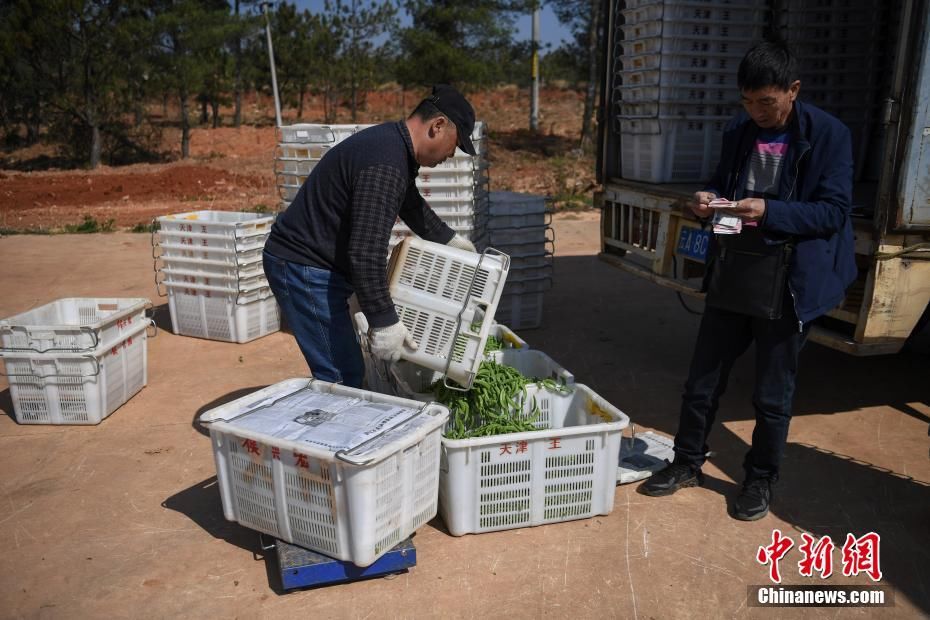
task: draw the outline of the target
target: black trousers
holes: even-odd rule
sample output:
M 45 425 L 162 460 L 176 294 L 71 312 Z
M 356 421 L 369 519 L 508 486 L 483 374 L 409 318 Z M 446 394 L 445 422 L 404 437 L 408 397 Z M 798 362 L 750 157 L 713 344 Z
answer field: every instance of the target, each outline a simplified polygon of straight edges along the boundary
M 692 358 L 681 407 L 679 427 L 675 440 L 675 460 L 698 466 L 703 465 L 708 448 L 707 441 L 713 426 L 720 400 L 726 389 L 730 372 L 736 362 L 754 340 L 756 346 L 756 371 L 753 404 L 756 422 L 752 437 L 752 445 L 743 462 L 747 480 L 758 478 L 777 479 L 789 427 L 798 366 L 798 358 L 809 331 L 809 324 L 801 330 L 789 300 L 781 319 L 769 320 L 709 307 L 705 309 Z

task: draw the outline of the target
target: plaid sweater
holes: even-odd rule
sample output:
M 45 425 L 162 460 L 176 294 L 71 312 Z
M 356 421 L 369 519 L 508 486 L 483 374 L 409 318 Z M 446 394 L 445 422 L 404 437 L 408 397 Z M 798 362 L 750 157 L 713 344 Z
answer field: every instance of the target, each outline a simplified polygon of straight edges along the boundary
M 419 194 L 415 182 L 419 167 L 414 157 L 413 145 L 404 120 L 378 125 L 364 130 L 337 144 L 317 164 L 287 210 L 277 218 L 265 246 L 267 252 L 282 259 L 339 273 L 353 284 L 360 306 L 371 327 L 382 327 L 398 322 L 398 317 L 388 291 L 386 259 L 391 230 L 398 216 L 423 239 L 446 244 L 455 233 L 436 215 Z

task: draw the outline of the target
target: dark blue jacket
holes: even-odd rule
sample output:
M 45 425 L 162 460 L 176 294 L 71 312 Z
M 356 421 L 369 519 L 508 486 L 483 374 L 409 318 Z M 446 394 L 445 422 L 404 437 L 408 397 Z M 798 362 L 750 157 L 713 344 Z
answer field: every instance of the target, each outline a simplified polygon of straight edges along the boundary
M 845 290 L 856 278 L 853 233 L 850 218 L 853 175 L 853 164 L 850 131 L 841 121 L 814 106 L 796 101 L 789 129 L 792 135 L 779 184 L 778 199 L 766 199 L 766 210 L 760 224 L 766 243 L 782 243 L 790 239 L 796 242 L 788 283 L 798 319 L 802 322 L 811 321 L 839 305 L 845 296 Z M 722 143 L 721 158 L 714 176 L 705 190 L 734 200 L 742 197 L 748 160 L 759 128 L 745 112 L 740 112 L 725 128 Z

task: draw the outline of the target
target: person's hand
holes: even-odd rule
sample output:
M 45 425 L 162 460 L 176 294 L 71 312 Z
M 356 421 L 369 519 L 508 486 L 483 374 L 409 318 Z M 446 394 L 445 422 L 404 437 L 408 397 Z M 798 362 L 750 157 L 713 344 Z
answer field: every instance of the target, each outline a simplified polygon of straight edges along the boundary
M 456 233 L 447 244 L 448 246 L 471 252 L 475 252 L 477 251 L 473 243 L 466 238 Z
M 766 209 L 766 204 L 764 199 L 760 198 L 747 198 L 737 201 L 735 207 L 728 211 L 740 217 L 745 221 L 757 221 L 761 220 L 765 213 Z
M 419 346 L 403 323 L 399 322 L 388 326 L 377 328 L 371 328 L 368 335 L 370 348 L 372 355 L 379 359 L 391 362 L 399 361 L 405 346 L 414 352 Z
M 715 210 L 707 206 L 709 203 L 717 197 L 713 192 L 698 191 L 694 193 L 692 199 L 686 204 L 697 217 L 702 218 L 708 218 L 712 217 Z

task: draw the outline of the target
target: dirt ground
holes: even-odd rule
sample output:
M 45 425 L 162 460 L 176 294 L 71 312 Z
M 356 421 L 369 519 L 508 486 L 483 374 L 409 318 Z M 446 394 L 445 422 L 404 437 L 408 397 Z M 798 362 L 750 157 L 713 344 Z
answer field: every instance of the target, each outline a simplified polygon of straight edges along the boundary
M 752 354 L 735 367 L 710 446 L 718 454 L 706 465 L 707 485 L 663 498 L 644 497 L 631 485 L 617 487 L 611 514 L 572 522 L 479 535 L 449 536 L 438 517 L 416 533 L 417 566 L 400 576 L 282 594 L 255 533 L 223 518 L 209 437 L 196 420 L 201 413 L 261 387 L 307 373 L 292 337 L 282 332 L 240 346 L 172 335 L 165 300 L 155 296 L 148 235 L 116 233 L 87 235 L 13 236 L 0 239 L 0 316 L 8 316 L 66 296 L 146 296 L 154 301 L 159 334 L 148 340 L 148 386 L 97 427 L 28 426 L 15 424 L 5 382 L 0 387 L 0 470 L 0 616 L 38 618 L 167 618 L 304 616 L 346 618 L 386 617 L 763 618 L 913 618 L 930 616 L 930 494 L 928 358 L 908 354 L 879 358 L 854 358 L 814 345 L 806 347 L 782 478 L 771 516 L 753 523 L 736 522 L 725 513 L 741 478 L 740 463 L 752 433 Z M 599 262 L 597 213 L 557 215 L 554 287 L 545 297 L 544 327 L 519 334 L 631 417 L 638 431 L 675 432 L 681 387 L 700 318 L 683 311 L 673 293 Z M 746 587 L 768 583 L 768 568 L 755 561 L 758 547 L 770 544 L 775 527 L 796 542 L 780 565 L 785 584 L 819 584 L 821 580 L 798 575 L 800 534 L 829 535 L 840 547 L 848 534 L 880 533 L 881 584 L 894 590 L 894 607 L 867 609 L 806 608 L 770 610 L 749 606 Z M 830 585 L 869 585 L 868 576 L 843 577 L 837 548 Z
M 191 158 L 180 161 L 180 131 L 170 124 L 164 131 L 162 149 L 169 162 L 112 167 L 102 166 L 95 170 L 27 170 L 43 156 L 58 153 L 53 143 L 0 154 L 0 231 L 53 231 L 83 223 L 85 216 L 119 230 L 147 224 L 156 216 L 194 210 L 276 210 L 280 200 L 275 184 L 274 163 L 276 140 L 271 101 L 249 100 L 246 106 L 246 123 L 241 128 L 196 126 L 191 133 Z M 470 95 L 479 119 L 488 123 L 491 189 L 532 192 L 560 197 L 590 197 L 594 182 L 594 158 L 578 151 L 583 102 L 580 94 L 572 90 L 544 89 L 541 95 L 539 135 L 527 132 L 529 103 L 526 90 L 503 88 Z M 413 92 L 379 91 L 371 94 L 358 122 L 371 123 L 402 118 L 418 100 Z M 316 99 L 310 100 L 301 120 L 287 107 L 284 122 L 322 122 L 322 104 Z M 351 122 L 343 108 L 337 122 Z M 223 110 L 228 123 L 232 111 Z M 170 110 L 166 120 L 176 117 Z

